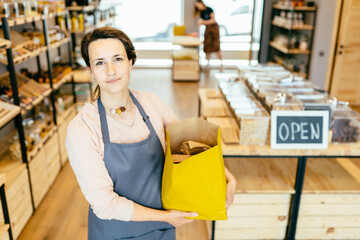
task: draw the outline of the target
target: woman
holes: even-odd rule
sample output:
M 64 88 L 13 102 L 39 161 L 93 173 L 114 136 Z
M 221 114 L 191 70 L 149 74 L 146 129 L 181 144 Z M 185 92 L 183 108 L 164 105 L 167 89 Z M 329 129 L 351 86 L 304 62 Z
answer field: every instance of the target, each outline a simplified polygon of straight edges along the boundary
M 222 71 L 223 70 L 222 59 L 222 54 L 220 50 L 220 42 L 219 27 L 215 19 L 215 17 L 214 12 L 212 8 L 206 6 L 202 0 L 197 0 L 194 4 L 195 16 L 199 16 L 200 14 L 200 19 L 198 20 L 198 24 L 199 26 L 204 25 L 206 26 L 204 37 L 204 47 L 203 49 L 206 55 L 207 63 L 209 66 L 210 57 L 211 53 L 215 52 L 220 60 L 221 62 L 220 70 Z
M 95 95 L 96 101 L 90 103 L 86 103 L 82 110 L 70 123 L 67 130 L 66 145 L 70 162 L 82 191 L 90 205 L 88 219 L 88 239 L 155 239 L 168 240 L 175 239 L 175 227 L 193 221 L 185 217 L 195 217 L 197 213 L 162 209 L 161 198 L 161 184 L 164 159 L 165 141 L 164 128 L 177 120 L 172 111 L 155 94 L 136 91 L 128 89 L 131 69 L 136 59 L 135 50 L 131 41 L 122 31 L 108 27 L 97 29 L 87 34 L 82 41 L 81 48 L 82 55 L 92 76 L 98 84 Z M 233 176 L 228 172 L 228 186 L 229 197 L 228 206 L 232 202 L 235 183 Z

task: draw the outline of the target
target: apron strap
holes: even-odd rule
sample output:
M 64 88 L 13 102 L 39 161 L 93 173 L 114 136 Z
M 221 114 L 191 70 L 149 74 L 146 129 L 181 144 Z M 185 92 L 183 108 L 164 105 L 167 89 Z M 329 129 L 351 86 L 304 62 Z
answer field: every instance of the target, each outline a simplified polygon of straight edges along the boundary
M 110 139 L 109 134 L 107 121 L 105 109 L 99 97 L 98 100 L 98 106 L 100 118 L 101 127 L 103 139 L 104 144 L 110 142 Z
M 133 101 L 137 107 L 143 119 L 151 133 L 156 133 L 150 120 L 149 117 L 144 110 L 141 105 L 130 90 L 129 91 L 130 95 Z
M 99 113 L 100 117 L 101 127 L 103 138 L 104 143 L 110 143 L 110 140 L 108 127 L 105 109 L 99 97 L 98 100 L 98 105 Z M 142 117 L 148 128 L 151 133 L 155 133 L 155 131 L 152 124 L 151 123 L 149 117 L 144 110 L 138 101 L 130 90 L 129 91 L 130 95 L 132 99 L 139 111 Z

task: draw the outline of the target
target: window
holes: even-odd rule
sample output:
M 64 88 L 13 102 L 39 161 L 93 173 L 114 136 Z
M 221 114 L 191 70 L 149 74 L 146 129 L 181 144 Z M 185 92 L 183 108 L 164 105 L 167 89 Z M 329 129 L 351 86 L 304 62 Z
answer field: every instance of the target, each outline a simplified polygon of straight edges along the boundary
M 122 0 L 120 5 L 117 9 L 116 27 L 124 31 L 134 42 L 145 41 L 170 41 L 170 34 L 172 31 L 174 24 L 181 24 L 182 20 L 182 0 L 130 0 Z

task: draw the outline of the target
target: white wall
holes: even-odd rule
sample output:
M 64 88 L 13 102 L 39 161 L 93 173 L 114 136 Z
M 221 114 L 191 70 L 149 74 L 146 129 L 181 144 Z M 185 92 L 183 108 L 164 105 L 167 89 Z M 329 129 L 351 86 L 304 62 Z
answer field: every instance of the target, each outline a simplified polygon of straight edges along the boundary
M 313 43 L 310 72 L 309 75 L 309 80 L 310 80 L 321 88 L 325 88 L 325 84 L 328 64 L 330 52 L 332 51 L 331 46 L 332 32 L 336 9 L 336 2 L 341 0 L 315 0 L 316 4 L 318 8 L 317 12 L 315 32 Z

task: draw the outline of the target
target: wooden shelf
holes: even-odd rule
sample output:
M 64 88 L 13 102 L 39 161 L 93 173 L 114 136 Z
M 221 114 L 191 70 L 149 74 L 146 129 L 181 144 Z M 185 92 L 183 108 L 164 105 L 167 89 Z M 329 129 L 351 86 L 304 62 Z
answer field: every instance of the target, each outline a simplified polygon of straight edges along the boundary
M 236 189 L 236 193 L 254 193 L 258 194 L 265 193 L 287 193 L 291 194 L 295 193 L 294 187 L 297 163 L 297 159 L 293 158 L 287 158 L 275 159 L 271 161 L 265 158 L 258 158 L 254 159 L 248 158 L 225 158 L 224 161 L 226 166 L 235 177 L 237 182 Z
M 62 123 L 66 121 L 69 117 L 70 116 L 74 114 L 75 111 L 76 113 L 76 106 L 75 104 L 73 105 L 67 109 L 66 109 L 64 113 L 60 115 L 61 114 L 57 115 L 58 122 L 57 124 L 58 126 L 62 125 Z
M 17 115 L 20 113 L 20 107 L 19 107 L 15 105 L 0 101 L 0 128 L 6 124 L 11 120 Z
M 2 50 L 7 49 L 11 47 L 11 41 L 4 39 L 0 38 L 0 50 Z
M 95 10 L 95 7 L 93 6 L 71 6 L 66 8 L 70 11 L 82 11 L 89 12 Z
M 277 23 L 274 21 L 272 21 L 272 25 L 286 29 L 291 30 L 312 30 L 314 29 L 312 25 L 305 25 L 307 24 L 301 25 L 282 25 L 278 23 Z
M 307 167 L 305 177 L 303 190 L 303 194 L 311 194 L 330 193 L 334 194 L 347 193 L 360 193 L 360 183 L 354 178 L 339 164 L 337 159 L 333 158 L 334 159 L 318 158 L 314 159 L 309 158 L 307 162 Z
M 279 4 L 275 4 L 274 3 L 273 8 L 281 10 L 296 11 L 316 11 L 316 7 L 310 7 L 306 6 L 298 7 L 284 6 Z
M 42 15 L 35 15 L 37 16 L 27 17 L 21 17 L 14 19 L 9 19 L 8 17 L 8 21 L 9 27 L 11 27 L 24 24 L 26 23 L 30 23 L 38 21 L 42 19 Z M 2 26 L 2 21 L 0 21 L 0 26 Z
M 8 235 L 9 224 L 0 223 L 0 239 L 8 239 L 10 238 L 6 238 L 5 235 Z
M 71 79 L 73 75 L 72 71 L 71 73 L 65 76 L 60 80 L 54 84 L 53 85 L 53 89 L 55 90 L 59 89 L 62 85 L 71 80 Z
M 55 83 L 53 83 L 53 90 L 57 90 L 58 89 L 64 84 L 69 81 L 70 81 L 73 75 L 73 73 L 71 72 Z M 48 83 L 41 83 L 41 85 L 46 87 L 50 88 L 50 84 Z
M 96 28 L 99 28 L 107 26 L 107 25 L 112 23 L 114 21 L 115 17 L 112 17 L 106 20 L 104 20 L 96 24 Z
M 274 42 L 270 42 L 269 45 L 275 49 L 276 49 L 281 52 L 285 54 L 310 54 L 310 51 L 308 50 L 293 49 L 289 49 L 285 47 L 281 46 L 281 45 Z
M 11 185 L 11 184 L 21 173 L 26 167 L 26 164 L 21 162 L 20 160 L 13 160 L 11 159 L 9 154 L 4 154 L 1 156 L 0 163 L 0 172 L 1 174 L 5 174 L 6 178 L 5 183 L 7 185 Z
M 88 31 L 89 32 L 95 29 L 95 26 L 85 26 L 85 35 Z M 71 30 L 71 33 L 76 34 L 80 34 L 84 33 L 84 30 Z
M 58 48 L 59 47 L 64 44 L 68 43 L 70 40 L 70 38 L 65 38 L 61 40 L 54 43 L 50 44 L 49 48 L 52 49 Z
M 57 127 L 55 126 L 53 126 L 50 131 L 46 133 L 45 137 L 41 139 L 41 140 L 34 148 L 31 152 L 28 152 L 28 162 L 30 163 L 31 161 L 41 149 L 42 148 L 43 148 L 45 142 L 57 131 Z
M 40 14 L 33 16 L 25 17 L 21 17 L 14 19 L 8 19 L 8 23 L 10 27 L 11 27 L 28 23 L 30 23 L 42 20 L 44 19 L 53 18 L 57 16 L 64 16 L 66 13 L 66 11 L 59 11 L 61 12 L 53 13 L 52 12 L 46 15 L 40 15 Z M 2 21 L 0 21 L 0 26 L 2 26 Z
M 13 60 L 14 64 L 18 64 L 28 60 L 36 57 L 47 50 L 47 47 L 45 46 L 43 46 L 38 49 L 34 51 L 31 52 L 27 50 L 25 50 L 26 53 L 20 56 L 14 58 Z M 3 65 L 8 65 L 7 58 L 6 54 L 3 53 L 0 58 L 0 63 L 5 64 Z M 23 43 L 25 44 L 21 44 L 21 46 L 17 46 L 13 49 L 20 48 L 24 45 L 27 43 Z

